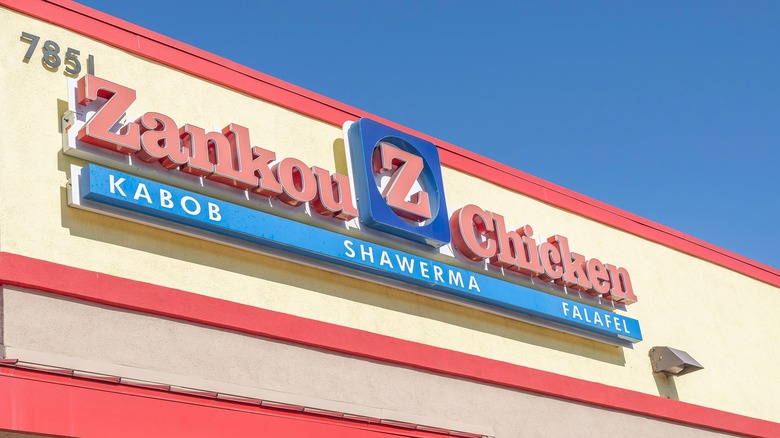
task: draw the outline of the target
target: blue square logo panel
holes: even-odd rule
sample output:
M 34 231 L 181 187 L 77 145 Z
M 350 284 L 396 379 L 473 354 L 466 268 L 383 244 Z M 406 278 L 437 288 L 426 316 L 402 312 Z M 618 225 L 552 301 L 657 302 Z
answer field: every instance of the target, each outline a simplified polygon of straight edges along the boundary
M 434 144 L 369 119 L 363 118 L 349 127 L 348 138 L 355 190 L 358 198 L 359 217 L 362 224 L 373 229 L 402 238 L 436 247 L 449 243 L 450 235 L 438 150 Z

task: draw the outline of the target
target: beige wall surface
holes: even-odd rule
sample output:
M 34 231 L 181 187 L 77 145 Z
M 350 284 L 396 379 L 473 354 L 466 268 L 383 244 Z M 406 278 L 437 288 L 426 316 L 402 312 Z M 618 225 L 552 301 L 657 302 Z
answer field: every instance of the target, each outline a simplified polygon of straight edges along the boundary
M 780 332 L 775 314 L 780 307 L 780 291 L 775 287 L 468 176 L 452 169 L 443 169 L 448 205 L 455 207 L 471 203 L 504 215 L 509 226 L 533 225 L 537 238 L 559 233 L 568 237 L 573 251 L 627 268 L 639 301 L 622 314 L 640 320 L 645 338 L 632 349 L 617 347 L 379 285 L 237 249 L 69 207 L 66 194 L 71 164 L 86 163 L 63 154 L 59 123 L 67 98 L 64 70 L 49 71 L 41 65 L 39 53 L 26 63 L 21 60 L 29 45 L 19 39 L 23 30 L 71 48 L 95 56 L 96 75 L 137 90 L 139 97 L 130 109 L 136 116 L 147 111 L 160 111 L 178 122 L 218 129 L 233 121 L 249 128 L 254 144 L 276 151 L 278 157 L 295 157 L 333 171 L 345 167 L 340 154 L 334 152 L 344 143 L 341 129 L 111 48 L 79 34 L 0 8 L 0 42 L 6 49 L 0 53 L 2 86 L 0 90 L 0 117 L 6 125 L 0 138 L 0 191 L 5 207 L 0 214 L 0 250 L 174 288 L 521 365 L 773 421 L 780 421 L 775 396 L 780 390 L 776 364 L 780 362 Z M 652 375 L 647 354 L 651 346 L 666 345 L 688 351 L 706 369 L 674 380 Z
M 360 415 L 374 415 L 382 418 L 504 438 L 525 436 L 542 437 L 586 437 L 625 436 L 627 430 L 635 437 L 711 437 L 728 435 L 522 392 L 380 363 L 148 315 L 114 309 L 28 290 L 5 286 L 2 291 L 4 302 L 2 310 L 8 351 L 17 358 L 33 362 L 47 352 L 49 364 L 69 369 L 88 362 L 91 371 L 217 392 L 246 391 L 234 394 Z M 257 388 L 268 390 L 264 395 L 252 391 Z M 170 374 L 178 381 L 162 381 Z M 82 359 L 77 365 L 70 357 Z

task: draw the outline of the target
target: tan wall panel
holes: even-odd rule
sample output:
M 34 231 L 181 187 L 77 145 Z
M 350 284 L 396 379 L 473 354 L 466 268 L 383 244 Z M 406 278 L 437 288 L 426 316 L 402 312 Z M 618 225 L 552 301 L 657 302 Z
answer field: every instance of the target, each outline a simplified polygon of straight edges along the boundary
M 137 313 L 118 310 L 6 286 L 3 290 L 7 344 L 9 348 L 46 352 L 89 359 L 93 361 L 159 371 L 198 378 L 303 395 L 320 399 L 325 406 L 331 401 L 383 409 L 415 415 L 434 426 L 456 422 L 485 425 L 493 428 L 496 437 L 516 437 L 520 436 L 553 437 L 576 436 L 587 437 L 624 436 L 627 432 L 636 437 L 674 436 L 679 437 L 706 437 L 727 435 L 541 396 L 351 357 Z

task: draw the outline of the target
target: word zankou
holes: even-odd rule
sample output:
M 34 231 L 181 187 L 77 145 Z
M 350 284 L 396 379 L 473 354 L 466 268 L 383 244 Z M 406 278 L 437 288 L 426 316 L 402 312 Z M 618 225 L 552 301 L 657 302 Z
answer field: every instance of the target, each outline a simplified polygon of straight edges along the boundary
M 352 202 L 352 189 L 347 177 L 315 166 L 309 167 L 297 158 L 286 158 L 277 161 L 275 152 L 251 145 L 248 128 L 231 123 L 220 132 L 207 132 L 202 128 L 189 124 L 178 127 L 173 119 L 158 112 L 147 112 L 135 121 L 125 124 L 118 133 L 111 130 L 136 99 L 136 91 L 90 74 L 79 80 L 77 88 L 77 102 L 81 105 L 88 105 L 99 98 L 107 100 L 77 134 L 79 141 L 128 155 L 132 155 L 145 162 L 157 162 L 169 170 L 177 170 L 268 197 L 273 197 L 290 206 L 297 206 L 308 202 L 318 214 L 349 221 L 359 214 Z
M 627 269 L 610 264 L 605 264 L 595 258 L 587 259 L 583 255 L 570 251 L 567 237 L 559 235 L 553 235 L 540 244 L 534 239 L 532 226 L 527 225 L 514 231 L 507 231 L 503 216 L 482 209 L 474 205 L 467 205 L 454 213 L 451 217 L 450 222 L 454 246 L 462 255 L 471 260 L 480 261 L 487 259 L 490 264 L 561 285 L 625 304 L 631 304 L 637 301 Z

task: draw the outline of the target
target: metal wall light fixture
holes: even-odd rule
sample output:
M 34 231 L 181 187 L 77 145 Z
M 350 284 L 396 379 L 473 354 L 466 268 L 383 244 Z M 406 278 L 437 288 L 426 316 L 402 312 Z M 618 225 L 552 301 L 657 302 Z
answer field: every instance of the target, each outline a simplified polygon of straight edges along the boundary
M 656 346 L 651 349 L 649 354 L 654 372 L 675 376 L 679 376 L 703 369 L 703 366 L 694 359 L 686 352 L 666 346 Z

